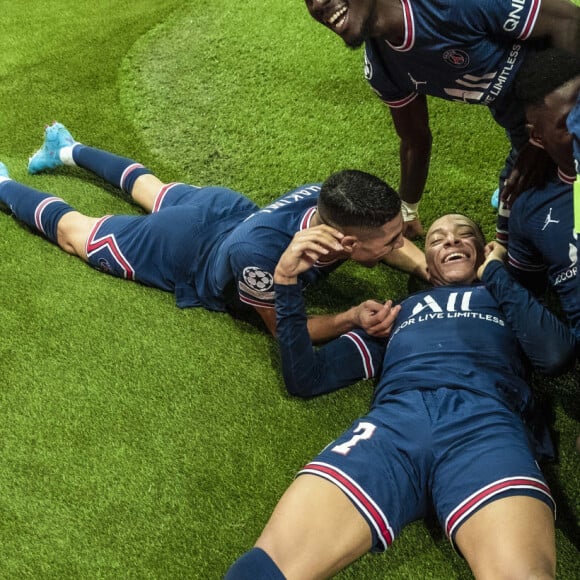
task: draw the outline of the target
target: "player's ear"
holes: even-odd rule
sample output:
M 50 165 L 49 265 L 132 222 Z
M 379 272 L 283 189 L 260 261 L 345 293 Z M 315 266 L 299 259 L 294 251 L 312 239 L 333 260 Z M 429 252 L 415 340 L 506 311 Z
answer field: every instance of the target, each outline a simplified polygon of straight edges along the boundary
M 544 149 L 542 137 L 540 133 L 537 129 L 536 125 L 530 123 L 526 123 L 526 128 L 529 137 L 529 141 L 534 145 L 540 148 Z
M 357 237 L 352 235 L 345 235 L 340 242 L 344 249 L 350 255 L 357 246 L 359 242 Z

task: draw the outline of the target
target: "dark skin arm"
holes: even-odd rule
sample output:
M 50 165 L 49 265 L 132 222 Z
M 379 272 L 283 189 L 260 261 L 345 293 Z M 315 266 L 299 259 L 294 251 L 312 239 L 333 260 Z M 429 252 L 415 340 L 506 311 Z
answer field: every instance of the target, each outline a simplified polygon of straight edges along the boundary
M 432 137 L 429 125 L 429 117 L 426 96 L 420 95 L 404 107 L 390 109 L 394 126 L 400 141 L 400 153 L 401 173 L 399 191 L 402 200 L 409 203 L 417 203 L 421 199 L 424 189 L 428 174 L 431 154 Z M 414 239 L 425 234 L 419 218 L 411 221 L 405 221 L 404 228 L 404 235 L 409 239 Z
M 565 50 L 577 54 L 580 52 L 580 7 L 576 5 L 568 0 L 542 0 L 541 8 L 532 33 L 531 38 L 548 38 L 551 46 Z

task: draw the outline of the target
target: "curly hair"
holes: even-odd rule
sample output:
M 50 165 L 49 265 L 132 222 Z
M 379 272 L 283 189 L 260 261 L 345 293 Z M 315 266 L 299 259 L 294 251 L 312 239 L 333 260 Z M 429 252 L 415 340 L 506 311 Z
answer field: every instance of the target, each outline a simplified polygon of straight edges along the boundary
M 580 75 L 580 58 L 576 55 L 557 48 L 549 48 L 542 50 L 533 50 L 528 53 L 518 72 L 515 80 L 514 89 L 516 98 L 522 102 L 525 107 L 542 105 L 546 96 L 567 82 Z

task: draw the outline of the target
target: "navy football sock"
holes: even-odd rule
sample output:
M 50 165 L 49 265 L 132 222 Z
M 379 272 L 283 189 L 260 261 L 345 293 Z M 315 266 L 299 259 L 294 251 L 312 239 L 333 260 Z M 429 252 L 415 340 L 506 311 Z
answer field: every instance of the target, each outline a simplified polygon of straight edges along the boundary
M 225 575 L 224 580 L 285 580 L 284 576 L 278 567 L 266 552 L 259 548 L 254 548 L 244 554 L 233 564 Z
M 43 193 L 12 180 L 7 180 L 0 183 L 0 201 L 7 205 L 18 219 L 42 233 L 53 242 L 57 243 L 57 226 L 62 216 L 75 210 L 58 197 Z
M 79 144 L 76 144 L 72 151 L 72 156 L 74 161 L 77 166 L 87 169 L 104 179 L 109 183 L 131 195 L 132 188 L 137 178 L 142 175 L 153 173 L 141 164 L 129 159 L 98 149 Z

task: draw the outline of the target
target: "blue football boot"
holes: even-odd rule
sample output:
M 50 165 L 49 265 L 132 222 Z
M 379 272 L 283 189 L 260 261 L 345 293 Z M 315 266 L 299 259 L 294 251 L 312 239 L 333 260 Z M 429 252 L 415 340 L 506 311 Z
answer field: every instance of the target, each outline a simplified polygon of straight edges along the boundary
M 45 132 L 45 140 L 41 148 L 33 154 L 28 163 L 28 170 L 30 174 L 35 174 L 47 170 L 53 169 L 63 165 L 59 153 L 61 148 L 73 145 L 75 140 L 65 126 L 55 121 L 52 125 L 46 127 Z
M 490 202 L 493 208 L 498 209 L 499 205 L 499 188 L 493 192 Z
M 3 177 L 9 177 L 8 169 L 6 165 L 4 163 L 0 162 L 0 176 Z

